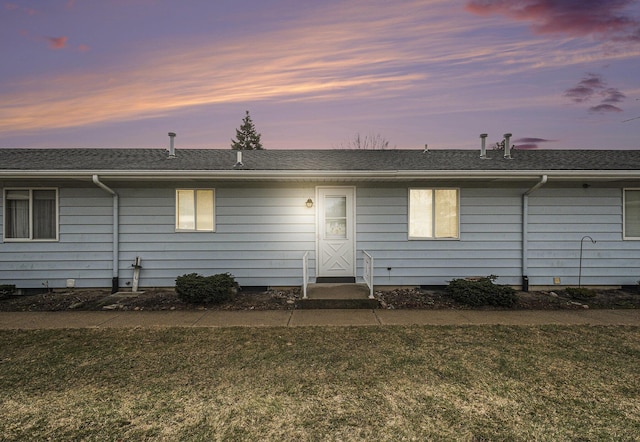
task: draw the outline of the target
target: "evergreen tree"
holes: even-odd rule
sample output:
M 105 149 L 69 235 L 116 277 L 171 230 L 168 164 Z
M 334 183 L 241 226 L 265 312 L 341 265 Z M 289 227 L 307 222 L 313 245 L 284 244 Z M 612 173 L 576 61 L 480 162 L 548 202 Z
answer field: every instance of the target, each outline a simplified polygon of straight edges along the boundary
M 236 130 L 236 140 L 232 140 L 231 148 L 234 150 L 264 150 L 260 140 L 261 136 L 256 130 L 254 124 L 249 115 L 249 111 L 246 111 L 246 115 L 240 128 Z

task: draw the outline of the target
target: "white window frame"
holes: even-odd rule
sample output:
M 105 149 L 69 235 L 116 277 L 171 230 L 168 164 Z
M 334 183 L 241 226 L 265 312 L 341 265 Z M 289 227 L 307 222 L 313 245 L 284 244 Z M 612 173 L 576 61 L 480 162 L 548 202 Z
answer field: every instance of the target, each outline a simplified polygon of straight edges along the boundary
M 460 188 L 428 187 L 412 187 L 407 190 L 407 234 L 409 240 L 432 241 L 459 240 L 460 238 Z M 429 190 L 433 192 L 432 197 L 432 212 L 431 216 L 433 236 L 428 237 L 426 236 L 411 236 L 411 190 Z M 437 190 L 451 190 L 456 191 L 457 227 L 457 236 L 453 237 L 437 237 L 435 236 L 437 216 L 436 199 L 435 195 Z
M 627 196 L 627 191 L 635 191 L 640 192 L 640 188 L 623 188 L 622 209 L 623 239 L 624 240 L 640 240 L 640 236 L 627 236 L 626 216 L 627 208 L 626 200 Z
M 175 192 L 175 232 L 194 232 L 198 233 L 207 232 L 216 232 L 216 193 L 214 188 L 178 188 Z M 197 203 L 196 192 L 199 191 L 212 191 L 212 228 L 208 229 L 198 229 L 197 216 Z M 179 220 L 179 191 L 192 191 L 194 194 L 194 205 L 193 209 L 194 217 L 194 228 L 192 229 L 180 228 L 178 224 Z
M 3 242 L 55 242 L 59 241 L 59 192 L 58 188 L 52 187 L 6 187 L 2 189 L 3 205 L 3 217 L 2 234 Z M 42 190 L 55 192 L 55 238 L 33 238 L 33 192 Z M 9 216 L 7 212 L 7 191 L 29 191 L 29 227 L 28 225 L 29 234 L 29 238 L 10 238 L 6 236 L 7 228 L 7 224 L 9 221 Z

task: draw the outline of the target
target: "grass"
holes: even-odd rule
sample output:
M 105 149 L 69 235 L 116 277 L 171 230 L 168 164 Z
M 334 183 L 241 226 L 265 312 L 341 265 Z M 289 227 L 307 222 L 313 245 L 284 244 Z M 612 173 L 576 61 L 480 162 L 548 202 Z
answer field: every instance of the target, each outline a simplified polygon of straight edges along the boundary
M 592 441 L 605 440 L 638 440 L 640 432 L 640 329 L 636 327 L 549 326 L 539 327 L 484 326 L 480 327 L 416 327 L 165 329 L 0 331 L 0 432 L 2 440 L 194 440 L 299 440 L 459 440 L 463 441 L 506 440 Z

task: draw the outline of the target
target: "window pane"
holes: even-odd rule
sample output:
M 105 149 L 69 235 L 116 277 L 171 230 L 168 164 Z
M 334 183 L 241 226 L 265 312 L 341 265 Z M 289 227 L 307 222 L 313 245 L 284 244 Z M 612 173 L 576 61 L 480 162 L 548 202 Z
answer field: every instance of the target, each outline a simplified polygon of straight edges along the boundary
M 640 237 L 640 190 L 625 190 L 625 237 Z
M 346 218 L 346 197 L 340 196 L 327 196 L 325 199 L 325 216 L 328 218 Z
M 420 238 L 428 238 L 433 237 L 432 216 L 433 216 L 432 203 L 433 195 L 431 189 L 410 189 L 409 214 L 409 237 Z
M 214 231 L 214 199 L 213 190 L 196 190 L 197 199 L 196 204 L 197 214 L 196 218 L 197 230 Z
M 33 190 L 33 239 L 56 239 L 56 192 L 53 190 Z
M 195 205 L 194 190 L 177 190 L 177 203 L 176 226 L 177 229 L 191 230 L 195 230 Z
M 347 199 L 343 196 L 326 196 L 324 202 L 325 226 L 325 234 L 327 237 L 338 238 L 346 238 L 347 234 L 346 214 L 347 210 Z
M 458 201 L 457 190 L 453 189 L 435 190 L 435 205 L 436 209 L 435 230 L 435 236 L 438 238 L 458 238 Z
M 29 201 L 21 199 L 9 199 L 10 190 L 7 193 L 5 218 L 5 234 L 6 238 L 29 238 Z

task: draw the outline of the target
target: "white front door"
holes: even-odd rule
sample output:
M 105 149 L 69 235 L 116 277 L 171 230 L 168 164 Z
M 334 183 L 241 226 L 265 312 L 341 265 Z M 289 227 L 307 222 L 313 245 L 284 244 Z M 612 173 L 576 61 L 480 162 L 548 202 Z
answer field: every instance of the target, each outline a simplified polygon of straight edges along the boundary
M 318 240 L 318 271 L 317 276 L 321 278 L 342 277 L 355 277 L 355 224 L 354 220 L 355 214 L 355 187 L 317 187 L 318 217 L 317 234 Z

